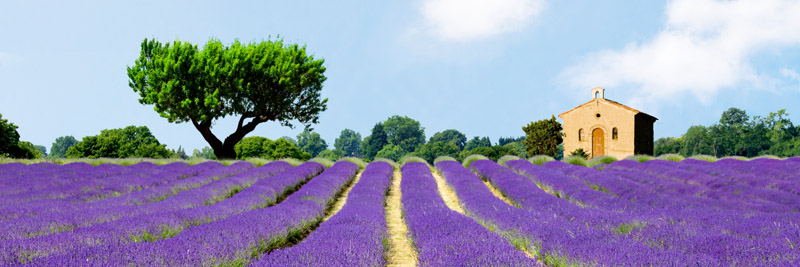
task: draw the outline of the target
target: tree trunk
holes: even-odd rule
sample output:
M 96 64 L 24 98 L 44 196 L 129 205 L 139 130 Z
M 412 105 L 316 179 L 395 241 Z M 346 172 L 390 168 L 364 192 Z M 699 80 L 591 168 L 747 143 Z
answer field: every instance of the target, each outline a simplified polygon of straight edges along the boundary
M 218 149 L 214 148 L 214 153 L 217 158 L 217 159 L 224 160 L 233 160 L 237 158 L 236 151 L 235 153 L 234 147 L 236 143 L 234 143 L 224 142 Z
M 234 146 L 240 141 L 249 133 L 253 131 L 258 124 L 267 120 L 263 118 L 253 118 L 248 124 L 242 124 L 247 117 L 241 117 L 236 131 L 227 137 L 224 142 L 220 141 L 210 130 L 211 125 L 210 121 L 201 123 L 197 123 L 194 119 L 192 121 L 196 128 L 198 130 L 214 151 L 215 156 L 220 160 L 232 160 L 237 158 Z

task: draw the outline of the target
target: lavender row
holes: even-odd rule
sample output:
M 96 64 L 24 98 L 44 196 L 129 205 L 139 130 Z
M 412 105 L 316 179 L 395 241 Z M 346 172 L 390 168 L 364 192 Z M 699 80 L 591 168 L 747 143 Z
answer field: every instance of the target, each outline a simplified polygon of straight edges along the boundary
M 474 174 L 461 170 L 461 174 L 454 177 L 472 177 L 462 180 L 461 191 L 466 195 L 472 193 L 472 206 L 472 211 L 480 218 L 494 222 L 498 229 L 512 233 L 519 239 L 528 240 L 544 259 L 545 263 L 559 265 L 563 264 L 596 265 L 604 266 L 619 265 L 641 266 L 646 265 L 662 266 L 667 265 L 721 265 L 720 261 L 701 250 L 684 250 L 680 247 L 666 246 L 639 238 L 631 232 L 645 226 L 650 227 L 650 221 L 640 223 L 631 214 L 611 212 L 590 208 L 576 210 L 575 217 L 566 217 L 556 212 L 544 202 L 542 207 L 504 210 L 488 207 L 484 203 L 503 203 L 498 199 L 491 200 L 489 191 Z M 507 197 L 514 201 L 521 200 L 514 193 L 523 191 L 508 190 L 513 187 L 526 187 L 530 190 L 540 190 L 526 178 L 498 165 L 486 165 L 481 167 L 491 166 L 496 169 L 485 177 L 501 190 L 507 192 Z M 617 230 L 607 228 L 613 224 L 613 216 L 619 216 L 619 222 L 627 222 L 619 224 Z M 459 186 L 453 185 L 459 195 Z M 457 169 L 457 164 L 451 168 Z M 470 167 L 480 166 L 474 164 Z
M 295 246 L 289 248 L 276 250 L 268 255 L 264 255 L 251 265 L 256 266 L 382 266 L 386 264 L 384 257 L 385 251 L 383 243 L 387 236 L 387 229 L 384 211 L 384 203 L 393 172 L 392 166 L 385 162 L 374 162 L 369 164 L 361 175 L 359 182 L 352 188 L 347 197 L 346 203 L 339 212 L 323 223 L 302 242 Z
M 39 216 L 15 219 L 0 224 L 0 240 L 17 239 L 47 235 L 99 223 L 116 220 L 122 218 L 164 211 L 188 208 L 202 205 L 206 201 L 224 194 L 231 188 L 245 184 L 250 184 L 258 179 L 272 175 L 286 168 L 286 163 L 274 165 L 278 168 L 255 168 L 236 176 L 211 183 L 195 190 L 181 192 L 165 201 L 150 203 L 146 205 L 132 206 L 102 205 L 107 203 L 102 202 L 97 205 L 90 205 L 82 209 L 63 203 L 54 203 L 50 206 L 42 206 L 26 205 L 24 210 Z M 238 163 L 228 167 L 211 169 L 199 177 L 206 179 L 225 173 L 225 170 L 241 170 L 251 167 L 250 163 Z
M 123 247 L 130 242 L 153 241 L 171 237 L 191 227 L 223 219 L 242 212 L 274 204 L 296 189 L 310 178 L 318 174 L 324 168 L 321 164 L 314 162 L 306 162 L 297 167 L 292 168 L 266 179 L 262 179 L 231 197 L 213 205 L 174 211 L 169 211 L 127 218 L 115 221 L 77 229 L 71 232 L 53 235 L 46 237 L 17 242 L 17 249 L 20 253 L 8 257 L 20 260 L 28 260 L 34 256 L 38 257 L 56 252 L 68 252 L 99 245 L 106 246 Z M 260 168 L 271 168 L 275 170 L 288 168 L 289 164 L 284 162 L 272 162 Z
M 202 164 L 189 167 L 179 164 L 166 167 L 154 168 L 150 171 L 132 172 L 128 174 L 74 183 L 58 187 L 57 191 L 51 191 L 45 194 L 47 199 L 40 199 L 30 202 L 28 197 L 8 198 L 5 205 L 0 210 L 4 220 L 37 215 L 41 212 L 47 212 L 49 208 L 57 208 L 89 202 L 108 197 L 120 195 L 150 187 L 156 186 L 195 175 L 213 166 Z M 24 204 L 24 208 L 20 209 L 19 204 Z
M 680 163 L 670 162 L 655 161 L 649 164 L 677 167 L 697 173 L 709 174 L 717 178 L 710 181 L 709 186 L 722 191 L 727 191 L 734 192 L 743 188 L 748 189 L 752 187 L 758 188 L 760 192 L 765 192 L 772 194 L 769 190 L 785 191 L 777 193 L 776 199 L 780 199 L 782 196 L 800 198 L 800 168 L 796 168 L 798 164 L 788 161 L 768 159 L 758 159 L 751 161 L 746 161 L 730 159 L 723 159 L 713 163 L 690 159 Z
M 404 218 L 408 226 L 410 237 L 418 253 L 418 261 L 421 266 L 440 266 L 444 265 L 461 266 L 532 266 L 537 264 L 536 260 L 527 257 L 501 236 L 488 230 L 470 218 L 448 208 L 438 192 L 436 183 L 427 164 L 418 162 L 408 162 L 402 168 L 402 174 L 401 187 Z
M 667 249 L 672 248 L 704 255 L 723 265 L 786 264 L 797 260 L 798 254 L 791 244 L 800 241 L 800 236 L 796 224 L 791 223 L 792 219 L 769 213 L 755 215 L 751 212 L 744 212 L 733 210 L 718 210 L 702 198 L 693 196 L 685 197 L 670 195 L 663 195 L 655 191 L 645 191 L 641 186 L 621 178 L 615 177 L 589 168 L 572 166 L 562 163 L 544 164 L 554 170 L 561 169 L 585 181 L 589 181 L 610 193 L 622 197 L 633 197 L 638 203 L 656 204 L 667 207 L 656 212 L 632 214 L 641 223 L 627 234 L 636 240 Z
M 702 192 L 686 192 L 686 194 L 693 194 L 716 199 L 746 201 L 763 205 L 772 210 L 779 212 L 795 210 L 800 210 L 800 197 L 787 192 L 755 187 L 738 182 L 735 177 L 741 176 L 735 172 L 728 171 L 723 168 L 717 168 L 711 163 L 705 168 L 714 168 L 716 172 L 720 173 L 720 177 L 686 169 L 691 165 L 664 161 L 653 161 L 642 164 L 629 161 L 614 162 L 608 166 L 609 170 L 626 170 L 630 173 L 643 173 L 655 175 L 665 181 L 673 181 L 697 186 L 703 188 Z
M 190 228 L 171 238 L 150 242 L 141 242 L 123 246 L 93 247 L 83 250 L 43 258 L 35 265 L 52 266 L 93 265 L 112 266 L 198 266 L 221 265 L 242 265 L 266 251 L 283 246 L 290 239 L 298 237 L 318 223 L 338 192 L 355 176 L 358 166 L 349 162 L 338 162 L 314 178 L 279 204 L 271 207 L 249 211 L 217 221 Z
M 59 165 L 51 163 L 41 163 L 26 165 L 19 163 L 11 163 L 7 164 L 0 164 L 0 166 L 5 166 L 6 170 L 0 179 L 0 196 L 7 196 L 24 192 L 40 190 L 49 186 L 55 186 L 67 184 L 78 180 L 95 179 L 109 176 L 131 171 L 135 166 L 131 166 L 125 167 L 114 164 L 105 164 L 98 166 L 93 166 L 87 163 L 72 163 L 63 165 Z

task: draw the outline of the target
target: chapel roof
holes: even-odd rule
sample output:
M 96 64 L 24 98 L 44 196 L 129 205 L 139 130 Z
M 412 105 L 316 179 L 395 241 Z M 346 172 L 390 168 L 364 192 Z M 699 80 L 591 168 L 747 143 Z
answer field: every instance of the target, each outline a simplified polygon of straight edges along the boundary
M 649 117 L 653 119 L 653 121 L 657 120 L 657 118 L 653 116 L 622 104 L 613 100 L 612 100 L 605 98 L 596 98 L 598 99 L 593 99 L 585 103 L 571 109 L 560 114 L 559 113 L 559 117 L 564 118 L 562 116 L 575 110 L 582 107 L 590 104 L 596 101 L 603 101 L 618 107 L 634 112 L 634 114 L 642 114 Z

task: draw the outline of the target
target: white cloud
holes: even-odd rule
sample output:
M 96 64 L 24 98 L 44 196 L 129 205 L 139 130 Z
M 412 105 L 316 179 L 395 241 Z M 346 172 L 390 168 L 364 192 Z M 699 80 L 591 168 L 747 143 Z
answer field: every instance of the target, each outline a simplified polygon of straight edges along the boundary
M 784 67 L 780 69 L 780 73 L 785 77 L 791 80 L 796 81 L 800 81 L 800 73 L 799 73 L 793 69 Z
M 621 50 L 605 50 L 590 54 L 581 62 L 564 70 L 561 74 L 572 86 L 583 88 L 598 86 L 609 88 L 620 86 L 628 86 L 638 89 L 631 98 L 658 99 L 683 93 L 690 93 L 706 104 L 721 90 L 744 84 L 759 86 L 772 83 L 775 79 L 759 73 L 750 62 L 754 55 L 767 50 L 777 50 L 800 45 L 800 1 L 776 0 L 751 0 L 729 1 L 699 0 L 676 0 L 668 3 L 666 10 L 666 25 L 652 39 L 639 43 L 631 43 Z
M 544 7 L 544 0 L 424 0 L 421 9 L 425 22 L 425 31 L 434 36 L 441 39 L 455 41 L 468 41 L 486 38 L 509 32 L 521 30 L 530 23 L 534 16 L 538 15 Z

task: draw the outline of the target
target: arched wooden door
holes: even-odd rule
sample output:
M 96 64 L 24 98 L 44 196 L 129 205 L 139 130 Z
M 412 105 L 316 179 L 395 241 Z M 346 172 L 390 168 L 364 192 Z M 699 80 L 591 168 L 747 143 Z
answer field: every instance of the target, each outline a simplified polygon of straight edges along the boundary
M 604 155 L 604 132 L 601 128 L 597 128 L 592 131 L 592 153 L 591 157 L 595 157 L 599 156 Z

